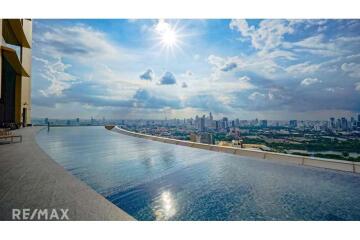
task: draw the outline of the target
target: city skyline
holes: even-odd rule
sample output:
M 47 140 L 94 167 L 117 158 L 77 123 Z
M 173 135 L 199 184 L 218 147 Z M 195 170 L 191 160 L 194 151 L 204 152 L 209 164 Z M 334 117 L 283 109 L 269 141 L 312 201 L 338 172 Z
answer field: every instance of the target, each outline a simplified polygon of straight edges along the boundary
M 78 117 L 69 119 L 65 118 L 60 119 L 54 118 L 34 118 L 33 120 L 35 125 L 49 124 L 62 125 L 95 125 L 118 124 L 122 124 L 131 123 L 143 125 L 173 125 L 177 126 L 188 125 L 192 126 L 202 132 L 211 129 L 227 129 L 237 127 L 242 127 L 246 126 L 267 128 L 268 127 L 283 127 L 296 128 L 301 125 L 311 128 L 318 131 L 326 130 L 335 131 L 333 130 L 353 131 L 358 133 L 360 129 L 360 113 L 349 118 L 343 116 L 338 118 L 332 117 L 326 120 L 308 120 L 294 119 L 280 120 L 258 119 L 259 118 L 251 119 L 245 119 L 222 117 L 215 117 L 211 112 L 207 115 L 205 114 L 201 116 L 197 115 L 189 118 L 151 119 L 107 119 L 103 116 L 100 118 L 94 118 L 92 115 L 90 119 L 85 118 L 81 119 Z
M 360 20 L 355 20 L 34 20 L 33 61 L 33 118 L 77 118 L 104 117 L 114 119 L 156 119 L 187 118 L 212 112 L 218 116 L 245 119 L 292 120 L 290 119 L 327 120 L 331 117 L 356 117 L 360 109 Z

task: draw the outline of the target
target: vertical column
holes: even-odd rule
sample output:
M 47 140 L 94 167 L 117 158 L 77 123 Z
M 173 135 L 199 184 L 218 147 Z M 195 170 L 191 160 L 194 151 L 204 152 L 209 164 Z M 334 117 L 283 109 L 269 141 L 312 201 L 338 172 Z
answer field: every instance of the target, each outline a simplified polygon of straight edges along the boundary
M 2 91 L 2 55 L 1 48 L 0 51 L 0 100 L 2 97 L 1 95 Z M 3 43 L 2 27 L 3 24 L 2 23 L 3 20 L 1 18 L 0 21 L 0 49 L 1 47 Z
M 19 125 L 22 121 L 21 116 L 22 116 L 21 97 L 22 82 L 22 78 L 20 75 L 16 75 L 15 90 L 15 123 Z
M 23 29 L 30 46 L 30 48 L 21 47 L 21 63 L 25 70 L 29 73 L 30 77 L 21 76 L 21 80 L 22 84 L 21 90 L 21 119 L 24 113 L 26 118 L 24 124 L 26 125 L 31 123 L 31 79 L 32 51 L 31 46 L 32 48 L 32 21 L 27 19 L 23 19 L 22 21 L 23 25 Z M 25 110 L 25 113 L 22 112 Z

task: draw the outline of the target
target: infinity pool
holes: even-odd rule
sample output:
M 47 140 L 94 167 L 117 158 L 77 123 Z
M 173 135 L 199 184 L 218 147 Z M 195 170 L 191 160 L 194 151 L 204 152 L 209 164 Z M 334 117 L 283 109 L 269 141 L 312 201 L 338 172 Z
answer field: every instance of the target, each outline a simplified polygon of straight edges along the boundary
M 53 127 L 50 131 L 42 130 L 37 136 L 37 141 L 43 150 L 66 169 L 116 205 L 139 220 L 360 220 L 360 175 L 351 173 L 300 166 L 249 158 L 157 142 L 124 135 L 106 130 L 104 127 Z

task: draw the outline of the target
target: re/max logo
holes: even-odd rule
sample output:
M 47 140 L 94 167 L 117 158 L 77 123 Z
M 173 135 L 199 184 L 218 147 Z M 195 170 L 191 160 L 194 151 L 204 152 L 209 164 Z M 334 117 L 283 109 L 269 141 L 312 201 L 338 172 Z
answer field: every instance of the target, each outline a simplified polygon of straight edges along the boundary
M 12 209 L 12 220 L 69 220 L 68 213 L 69 209 Z

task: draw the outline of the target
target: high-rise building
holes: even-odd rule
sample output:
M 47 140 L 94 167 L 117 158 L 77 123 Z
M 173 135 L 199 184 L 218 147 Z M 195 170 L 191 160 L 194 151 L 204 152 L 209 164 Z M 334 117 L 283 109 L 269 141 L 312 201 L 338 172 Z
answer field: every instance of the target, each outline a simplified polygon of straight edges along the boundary
M 198 115 L 196 115 L 195 120 L 195 127 L 196 129 L 200 129 L 200 117 L 199 119 Z
M 209 116 L 209 122 L 208 127 L 213 128 L 215 127 L 215 125 L 212 113 L 210 111 Z
M 341 123 L 341 119 L 337 119 L 336 125 L 336 129 L 341 129 L 342 127 Z
M 330 119 L 330 128 L 334 129 L 336 127 L 335 124 L 335 119 L 336 118 L 332 117 Z
M 289 123 L 290 128 L 296 128 L 297 126 L 297 120 L 290 120 Z
M 346 118 L 344 117 L 342 117 L 341 120 L 341 129 L 345 131 L 348 130 L 348 122 Z
M 238 118 L 235 120 L 235 126 L 238 127 L 240 126 L 240 122 Z
M 267 126 L 267 120 L 261 120 L 260 123 L 260 127 L 266 128 Z
M 350 122 L 350 126 L 348 126 L 352 129 L 356 127 L 357 123 L 354 117 L 351 117 Z
M 226 129 L 229 127 L 228 118 L 227 117 L 223 117 L 223 121 L 222 119 L 223 123 L 223 128 Z
M 31 61 L 32 25 L 32 21 L 28 19 L 0 19 L 0 50 L 1 54 L 0 61 L 0 127 L 5 126 L 15 127 L 26 126 L 31 123 Z
M 204 130 L 205 132 L 205 114 L 204 116 L 200 118 L 200 125 L 199 130 L 203 132 Z
M 220 122 L 219 121 L 215 121 L 215 129 L 218 130 L 220 129 Z

